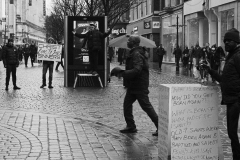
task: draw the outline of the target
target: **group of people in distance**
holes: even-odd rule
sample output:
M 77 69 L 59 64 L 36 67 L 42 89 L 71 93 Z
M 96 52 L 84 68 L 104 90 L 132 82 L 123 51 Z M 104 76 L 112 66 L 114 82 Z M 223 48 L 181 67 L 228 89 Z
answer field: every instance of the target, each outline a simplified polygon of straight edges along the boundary
M 210 47 L 209 43 L 206 43 L 204 47 L 200 47 L 197 43 L 194 48 L 192 45 L 190 49 L 186 46 L 183 51 L 182 51 L 180 47 L 176 47 L 173 52 L 174 56 L 175 55 L 176 66 L 179 70 L 179 62 L 181 59 L 183 67 L 190 70 L 193 70 L 193 74 L 194 76 L 198 81 L 205 82 L 208 80 L 208 75 L 206 71 L 202 66 L 203 63 L 209 62 L 211 66 L 211 68 L 219 72 L 222 70 L 221 62 L 225 60 L 225 54 L 223 48 L 220 46 L 217 47 L 216 44 L 215 44 Z M 161 68 L 163 59 L 163 57 L 166 53 L 165 49 L 161 46 L 163 45 L 161 44 L 157 47 L 156 52 L 159 58 L 159 68 L 161 72 Z M 215 79 L 213 77 L 211 82 L 216 83 Z

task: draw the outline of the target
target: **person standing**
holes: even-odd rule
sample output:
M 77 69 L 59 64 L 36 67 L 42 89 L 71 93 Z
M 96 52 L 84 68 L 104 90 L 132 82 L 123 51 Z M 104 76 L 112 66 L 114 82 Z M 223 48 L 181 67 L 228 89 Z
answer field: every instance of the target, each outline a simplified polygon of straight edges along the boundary
M 240 146 L 238 134 L 238 126 L 240 110 L 240 45 L 239 47 L 240 41 L 239 32 L 236 28 L 232 28 L 225 33 L 224 38 L 225 50 L 229 53 L 226 58 L 225 66 L 224 67 L 221 75 L 220 76 L 219 72 L 211 68 L 211 65 L 209 64 L 205 67 L 207 67 L 210 74 L 216 81 L 220 82 L 220 84 L 222 95 L 222 104 L 225 104 L 227 107 L 227 127 L 228 135 L 231 141 L 231 144 L 233 160 L 239 160 L 240 158 Z
M 118 51 L 118 59 L 119 65 L 122 65 L 123 61 L 123 55 L 124 49 L 123 48 L 119 48 Z
M 113 47 L 109 47 L 108 50 L 109 60 L 111 64 L 112 60 L 112 59 L 114 55 L 114 51 Z
M 44 88 L 46 85 L 46 75 L 48 69 L 49 72 L 49 81 L 48 88 L 51 89 L 53 88 L 52 84 L 53 74 L 54 61 L 51 61 L 43 60 L 43 64 L 42 77 L 42 86 L 41 84 L 40 88 Z M 48 41 L 49 44 L 55 44 L 54 40 L 49 38 Z
M 59 63 L 58 61 L 55 69 L 57 72 L 58 70 L 59 65 L 61 65 L 64 71 L 63 59 L 64 57 L 64 44 L 63 44 L 60 42 L 62 41 L 58 42 L 58 44 L 62 44 L 62 49 L 61 56 L 61 60 Z
M 34 41 L 31 42 L 33 43 L 29 46 L 30 52 L 31 64 L 33 68 L 33 63 L 35 60 L 37 53 L 37 48 Z
M 8 39 L 8 41 L 7 45 L 3 48 L 2 55 L 3 60 L 4 68 L 6 68 L 6 86 L 5 90 L 9 90 L 8 89 L 10 79 L 10 75 L 12 72 L 12 77 L 13 87 L 14 85 L 13 89 L 16 90 L 20 89 L 16 84 L 16 72 L 17 68 L 19 65 L 19 57 L 17 49 L 13 44 L 13 39 Z
M 31 49 L 30 51 L 29 45 L 30 44 L 26 43 L 23 49 L 24 60 L 25 62 L 25 67 L 29 67 L 27 66 L 28 62 L 28 59 L 30 55 Z
M 183 67 L 187 69 L 188 68 L 189 58 L 189 50 L 187 46 L 186 47 L 183 52 L 183 59 L 182 57 L 183 61 Z
M 162 70 L 161 66 L 162 66 L 163 57 L 166 53 L 165 49 L 161 46 L 163 45 L 161 43 L 160 46 L 158 46 L 156 50 L 156 54 L 158 55 L 159 64 L 159 68 L 161 72 Z
M 102 39 L 106 38 L 111 32 L 111 28 L 107 33 L 102 33 L 98 30 L 96 29 L 96 25 L 92 23 L 90 23 L 89 30 L 87 33 L 83 34 L 77 34 L 75 30 L 71 32 L 77 37 L 80 38 L 85 38 L 83 39 L 87 42 L 87 46 L 89 54 L 89 58 L 91 66 L 91 69 L 89 73 L 95 75 L 97 74 L 98 64 L 98 57 L 99 55 L 102 51 Z
M 180 45 L 177 45 L 173 53 L 175 56 L 176 67 L 176 71 L 179 71 L 179 64 L 181 58 L 182 60 L 182 51 L 179 46 Z
M 125 120 L 127 125 L 124 129 L 120 130 L 121 133 L 136 133 L 137 131 L 133 115 L 133 104 L 137 99 L 141 107 L 147 114 L 155 125 L 157 129 L 158 127 L 158 116 L 155 111 L 151 103 L 150 103 L 148 95 L 149 93 L 148 86 L 149 88 L 149 70 L 148 57 L 143 50 L 143 49 L 144 48 L 139 46 L 140 42 L 140 37 L 136 35 L 131 35 L 128 40 L 127 44 L 128 48 L 130 48 L 131 49 L 129 55 L 126 60 L 126 70 L 118 73 L 119 78 L 120 77 L 124 77 L 122 78 L 125 79 L 125 84 L 127 89 L 124 101 L 123 107 Z M 158 134 L 158 130 L 153 134 L 153 136 L 157 136 Z

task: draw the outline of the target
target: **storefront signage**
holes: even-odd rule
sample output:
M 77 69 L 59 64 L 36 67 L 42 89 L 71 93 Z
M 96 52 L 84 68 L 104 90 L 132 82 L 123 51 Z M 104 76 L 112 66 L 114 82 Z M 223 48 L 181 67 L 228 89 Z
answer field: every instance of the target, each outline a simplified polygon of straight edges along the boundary
M 151 21 L 146 21 L 148 22 L 144 22 L 144 29 L 150 29 L 151 27 Z
M 112 34 L 116 34 L 117 35 L 122 34 L 126 34 L 126 29 L 124 28 L 120 28 L 122 29 L 114 29 L 112 30 Z
M 154 21 L 153 22 L 153 28 L 160 28 L 160 22 Z
M 138 31 L 138 27 L 137 26 L 133 28 L 133 32 L 137 32 Z

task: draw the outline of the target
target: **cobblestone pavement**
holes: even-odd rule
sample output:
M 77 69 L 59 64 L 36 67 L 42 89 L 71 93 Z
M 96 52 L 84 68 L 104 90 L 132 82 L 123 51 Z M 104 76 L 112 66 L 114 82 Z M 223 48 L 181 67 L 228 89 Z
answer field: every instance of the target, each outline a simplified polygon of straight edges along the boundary
M 109 159 L 116 160 L 140 160 L 157 159 L 157 137 L 153 137 L 150 133 L 155 131 L 154 125 L 142 110 L 137 103 L 134 103 L 134 115 L 139 133 L 126 135 L 119 133 L 119 129 L 125 127 L 125 123 L 122 111 L 122 105 L 124 96 L 126 91 L 122 85 L 122 80 L 113 76 L 108 86 L 102 89 L 93 87 L 89 88 L 85 87 L 74 89 L 70 87 L 64 87 L 63 71 L 54 71 L 53 85 L 54 89 L 40 89 L 41 81 L 42 66 L 36 64 L 32 67 L 25 68 L 23 64 L 18 67 L 17 74 L 17 83 L 21 90 L 12 90 L 12 83 L 9 87 L 9 91 L 5 91 L 5 70 L 1 62 L 0 67 L 0 111 L 0 159 L 40 159 L 44 160 L 48 159 L 77 160 L 86 159 L 92 160 L 96 159 L 101 160 Z M 175 74 L 173 65 L 163 65 L 164 71 L 161 73 L 157 71 L 156 63 L 150 63 L 151 68 L 150 75 L 150 92 L 149 96 L 152 104 L 157 111 L 158 103 L 158 88 L 159 84 L 172 83 L 195 83 L 197 82 L 181 70 L 180 74 Z M 226 127 L 225 110 L 224 106 L 220 106 L 219 122 L 224 150 L 225 159 L 228 160 L 231 155 L 230 143 L 226 133 Z M 111 68 L 119 65 L 116 63 L 111 63 Z

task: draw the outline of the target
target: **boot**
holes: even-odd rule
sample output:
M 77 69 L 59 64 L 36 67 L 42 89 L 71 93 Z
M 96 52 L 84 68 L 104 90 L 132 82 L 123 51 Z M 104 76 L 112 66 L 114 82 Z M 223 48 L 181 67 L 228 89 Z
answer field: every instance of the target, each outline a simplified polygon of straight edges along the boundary
M 8 90 L 8 86 L 6 86 L 5 90 L 7 91 Z
M 19 87 L 15 85 L 13 88 L 14 90 L 18 90 L 22 88 L 19 88 Z

